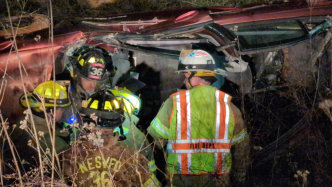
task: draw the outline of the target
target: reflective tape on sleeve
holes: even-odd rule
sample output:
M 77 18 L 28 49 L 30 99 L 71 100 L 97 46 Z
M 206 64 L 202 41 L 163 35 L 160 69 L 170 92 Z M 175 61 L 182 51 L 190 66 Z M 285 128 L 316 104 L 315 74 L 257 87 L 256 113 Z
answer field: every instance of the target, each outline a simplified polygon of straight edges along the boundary
M 162 124 L 158 118 L 155 118 L 151 123 L 154 130 L 162 137 L 166 139 L 168 139 L 169 135 L 169 131 L 168 128 L 167 128 Z
M 234 137 L 231 142 L 232 145 L 238 144 L 238 143 L 242 142 L 247 135 L 247 132 L 244 130 L 243 129 L 240 133 L 235 136 Z

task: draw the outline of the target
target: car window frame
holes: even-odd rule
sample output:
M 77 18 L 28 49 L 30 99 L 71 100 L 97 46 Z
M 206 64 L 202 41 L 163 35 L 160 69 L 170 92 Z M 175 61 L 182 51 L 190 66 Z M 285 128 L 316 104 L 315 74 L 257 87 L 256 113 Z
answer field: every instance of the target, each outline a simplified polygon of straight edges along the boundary
M 255 23 L 272 23 L 277 21 L 281 22 L 283 21 L 292 20 L 296 21 L 305 33 L 305 35 L 303 37 L 292 40 L 292 41 L 281 44 L 274 45 L 268 46 L 259 47 L 255 48 L 245 49 L 241 48 L 241 42 L 239 38 L 237 36 L 238 41 L 237 41 L 235 46 L 237 50 L 241 55 L 244 54 L 251 54 L 263 52 L 268 51 L 272 51 L 284 48 L 295 45 L 301 42 L 308 40 L 310 37 L 309 31 L 307 28 L 299 18 L 288 18 L 284 19 L 270 20 L 259 21 L 255 21 Z M 231 32 L 236 36 L 238 35 L 228 28 L 240 25 L 249 25 L 254 23 L 252 22 L 247 22 L 245 23 L 232 24 L 226 25 L 221 25 Z

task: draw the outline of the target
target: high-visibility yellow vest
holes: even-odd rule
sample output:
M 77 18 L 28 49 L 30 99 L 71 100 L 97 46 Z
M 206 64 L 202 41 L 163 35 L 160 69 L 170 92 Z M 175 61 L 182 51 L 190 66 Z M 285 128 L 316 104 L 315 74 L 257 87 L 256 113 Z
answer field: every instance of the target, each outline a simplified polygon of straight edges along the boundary
M 136 115 L 138 114 L 141 108 L 141 101 L 139 97 L 134 94 L 129 92 L 130 91 L 126 91 L 118 89 L 110 89 L 110 90 L 114 95 L 116 97 L 120 100 L 122 100 L 124 105 L 124 112 L 131 114 L 135 114 Z
M 221 175 L 226 174 L 230 171 L 231 165 L 231 155 L 230 151 L 231 145 L 231 140 L 233 136 L 234 122 L 233 113 L 230 106 L 231 96 L 210 86 L 201 86 L 189 90 L 185 90 L 177 92 L 170 97 L 173 99 L 173 107 L 170 122 L 169 134 L 167 147 L 168 153 L 168 165 L 170 173 L 179 174 L 216 174 Z

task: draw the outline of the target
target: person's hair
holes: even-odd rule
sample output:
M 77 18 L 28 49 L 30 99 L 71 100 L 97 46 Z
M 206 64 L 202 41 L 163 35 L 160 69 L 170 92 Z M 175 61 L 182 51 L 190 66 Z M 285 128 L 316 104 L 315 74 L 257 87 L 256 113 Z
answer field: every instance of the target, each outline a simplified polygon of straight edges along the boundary
M 211 84 L 215 82 L 216 80 L 217 82 L 217 78 L 216 77 L 208 76 L 198 76 L 203 79 L 204 79 L 204 80 L 209 82 Z

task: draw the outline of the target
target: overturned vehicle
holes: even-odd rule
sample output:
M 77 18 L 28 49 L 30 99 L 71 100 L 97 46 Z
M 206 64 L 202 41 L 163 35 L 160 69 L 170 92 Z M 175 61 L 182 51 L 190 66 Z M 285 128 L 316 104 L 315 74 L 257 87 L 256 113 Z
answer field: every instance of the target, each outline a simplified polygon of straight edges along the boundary
M 256 82 L 263 82 L 261 86 L 266 87 L 276 81 L 278 72 L 282 71 L 285 55 L 282 49 L 313 39 L 322 35 L 331 28 L 331 18 L 326 16 L 331 14 L 331 4 L 327 2 L 320 2 L 309 8 L 306 3 L 298 3 L 263 5 L 240 8 L 204 8 L 190 10 L 186 9 L 170 11 L 121 15 L 104 18 L 87 18 L 82 23 L 81 30 L 58 35 L 55 35 L 52 42 L 39 35 L 34 35 L 31 40 L 21 40 L 1 39 L 1 65 L 3 80 L 7 81 L 4 95 L 20 95 L 23 89 L 18 85 L 19 78 L 18 71 L 20 63 L 25 70 L 22 75 L 26 86 L 35 85 L 51 78 L 54 61 L 56 74 L 62 73 L 66 65 L 76 49 L 83 46 L 101 48 L 109 53 L 115 65 L 120 70 L 116 77 L 120 77 L 122 73 L 127 73 L 129 69 L 141 71 L 139 78 L 144 82 L 148 80 L 159 87 L 162 100 L 182 84 L 181 77 L 175 73 L 179 54 L 181 49 L 204 49 L 214 54 L 220 67 L 215 70 L 221 75 L 216 84 L 220 89 L 223 84 L 223 77 L 235 83 L 241 87 L 241 92 L 245 94 L 256 90 Z M 8 109 L 4 111 L 6 117 L 10 117 L 17 108 L 12 110 Z M 276 72 L 263 77 L 263 73 L 268 74 L 271 67 Z M 147 68 L 156 74 L 146 74 Z M 14 96 L 12 100 L 5 100 L 14 104 Z M 113 80 L 113 86 L 115 85 L 117 80 Z M 257 55 L 264 53 L 264 57 Z M 7 30 L 7 34 L 12 32 Z M 6 106 L 5 102 L 2 106 Z
M 278 143 L 287 142 L 296 136 L 306 123 L 303 117 L 307 112 L 290 111 L 291 117 L 285 115 L 285 119 L 269 119 L 270 115 L 283 116 L 282 108 L 288 107 L 289 100 L 278 94 L 278 98 L 268 101 L 271 97 L 271 91 L 300 86 L 306 88 L 317 84 L 317 77 L 323 68 L 316 63 L 326 57 L 323 65 L 330 68 L 331 56 L 331 49 L 330 45 L 332 21 L 332 2 L 318 2 L 309 6 L 304 2 L 274 4 L 232 8 L 218 7 L 143 13 L 136 13 L 99 18 L 87 18 L 81 23 L 79 30 L 55 35 L 50 41 L 42 35 L 34 36 L 29 40 L 11 39 L 13 38 L 2 39 L 0 45 L 0 65 L 2 77 L 2 97 L 1 110 L 3 115 L 10 120 L 20 115 L 23 110 L 18 103 L 18 99 L 24 92 L 23 84 L 30 91 L 40 83 L 52 79 L 54 73 L 57 79 L 66 78 L 63 71 L 71 71 L 70 59 L 77 58 L 77 48 L 99 48 L 108 55 L 117 70 L 112 80 L 111 86 L 124 85 L 140 95 L 142 102 L 142 110 L 140 114 L 140 126 L 145 129 L 156 114 L 156 110 L 168 96 L 182 86 L 184 77 L 176 73 L 180 51 L 184 49 L 203 49 L 212 54 L 218 64 L 215 72 L 219 74 L 214 86 L 231 93 L 234 97 L 235 103 L 241 106 L 249 126 L 256 151 L 253 155 L 259 159 L 265 158 L 267 163 L 271 151 L 278 147 Z M 270 120 L 283 124 L 276 127 L 274 122 L 261 127 L 266 121 L 259 117 L 271 104 L 274 108 L 265 117 Z M 253 106 L 254 102 L 258 101 L 259 105 Z M 296 124 L 293 128 L 288 123 Z M 254 173 L 251 178 L 256 179 Z

